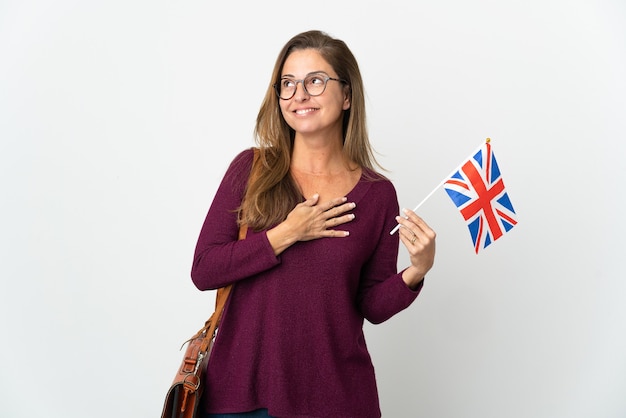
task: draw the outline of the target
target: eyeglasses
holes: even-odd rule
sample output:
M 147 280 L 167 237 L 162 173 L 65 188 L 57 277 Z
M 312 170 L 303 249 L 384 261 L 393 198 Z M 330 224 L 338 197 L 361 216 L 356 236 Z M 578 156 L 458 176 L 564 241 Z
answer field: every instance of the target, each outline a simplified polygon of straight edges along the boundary
M 281 78 L 280 82 L 273 85 L 274 88 L 278 97 L 283 100 L 289 100 L 295 95 L 298 83 L 302 83 L 305 92 L 310 96 L 318 96 L 324 93 L 328 80 L 337 81 L 343 83 L 348 83 L 344 80 L 331 77 L 323 73 L 315 73 L 309 75 L 303 79 L 299 79 L 299 80 L 286 77 Z

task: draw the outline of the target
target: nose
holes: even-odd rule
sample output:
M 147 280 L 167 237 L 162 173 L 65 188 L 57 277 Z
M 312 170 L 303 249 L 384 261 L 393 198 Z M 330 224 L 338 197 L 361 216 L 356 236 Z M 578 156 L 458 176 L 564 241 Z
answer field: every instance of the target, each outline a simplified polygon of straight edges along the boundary
M 295 86 L 296 90 L 294 96 L 295 100 L 304 100 L 309 98 L 309 95 L 305 87 L 304 80 L 296 80 L 295 82 Z M 298 88 L 299 83 L 301 86 L 301 88 Z

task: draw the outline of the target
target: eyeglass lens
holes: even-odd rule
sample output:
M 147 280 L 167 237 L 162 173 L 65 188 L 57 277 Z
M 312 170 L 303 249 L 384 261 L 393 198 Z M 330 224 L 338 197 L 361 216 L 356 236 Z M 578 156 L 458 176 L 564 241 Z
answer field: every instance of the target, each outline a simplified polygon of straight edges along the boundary
M 307 94 L 311 96 L 316 96 L 321 95 L 324 91 L 329 78 L 319 75 L 309 75 L 303 80 L 298 80 L 286 78 L 283 78 L 277 86 L 277 90 L 280 98 L 285 99 L 289 99 L 294 96 L 297 88 L 297 84 L 301 81 Z

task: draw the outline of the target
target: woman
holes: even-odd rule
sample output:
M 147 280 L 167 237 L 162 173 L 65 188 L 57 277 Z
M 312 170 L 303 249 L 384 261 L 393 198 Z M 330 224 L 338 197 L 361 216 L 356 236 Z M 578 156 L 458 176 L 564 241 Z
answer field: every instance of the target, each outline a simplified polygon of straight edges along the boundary
M 245 150 L 233 160 L 215 196 L 199 236 L 192 269 L 192 280 L 200 290 L 214 289 L 235 283 L 208 365 L 204 406 L 208 416 L 338 417 L 381 417 L 374 372 L 363 334 L 363 322 L 381 323 L 410 305 L 418 295 L 425 275 L 434 264 L 435 234 L 413 211 L 405 211 L 405 217 L 398 217 L 397 195 L 392 183 L 374 170 L 375 161 L 366 130 L 363 86 L 357 62 L 345 43 L 316 30 L 297 35 L 284 46 L 276 62 L 271 82 L 257 118 L 255 131 L 260 155 L 252 176 L 255 180 L 248 184 L 253 160 L 253 150 Z M 411 266 L 397 273 L 398 237 L 409 250 Z M 247 238 L 237 242 L 239 224 L 248 226 Z M 398 235 L 389 233 L 398 222 L 401 226 Z

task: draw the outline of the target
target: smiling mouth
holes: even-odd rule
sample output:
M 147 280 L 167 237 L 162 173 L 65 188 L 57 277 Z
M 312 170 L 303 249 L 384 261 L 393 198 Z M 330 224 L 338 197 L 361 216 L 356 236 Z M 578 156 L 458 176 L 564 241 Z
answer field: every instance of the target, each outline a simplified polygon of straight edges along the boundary
M 298 115 L 304 115 L 313 112 L 317 110 L 316 108 L 308 108 L 306 109 L 301 109 L 295 110 L 295 113 Z

